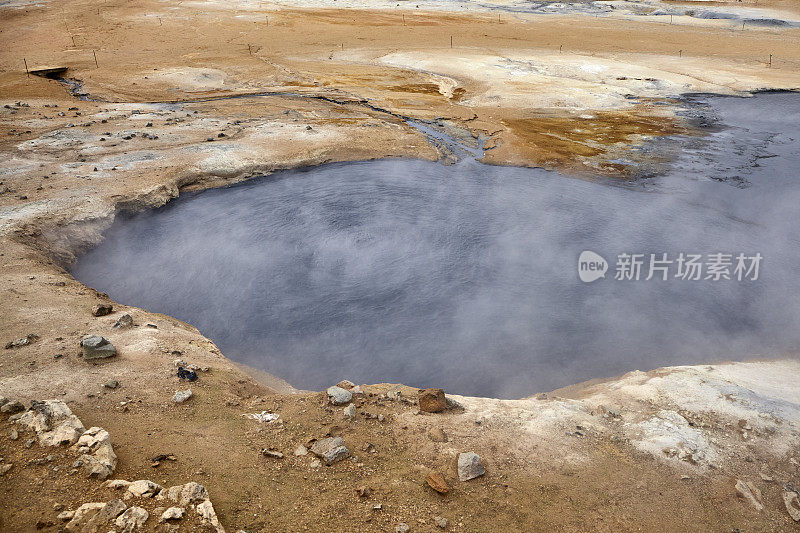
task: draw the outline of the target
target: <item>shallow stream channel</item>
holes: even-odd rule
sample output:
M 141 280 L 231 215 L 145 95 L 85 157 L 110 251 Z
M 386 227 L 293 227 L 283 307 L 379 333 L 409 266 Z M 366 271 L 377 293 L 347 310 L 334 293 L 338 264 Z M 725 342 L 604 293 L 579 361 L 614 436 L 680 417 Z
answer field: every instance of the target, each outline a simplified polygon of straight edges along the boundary
M 81 257 L 71 272 L 77 279 L 120 302 L 176 317 L 197 327 L 229 357 L 282 378 L 300 389 L 322 389 L 344 378 L 360 383 L 390 382 L 419 387 L 436 386 L 453 393 L 516 398 L 593 378 L 611 377 L 631 370 L 742 359 L 797 356 L 800 338 L 800 93 L 763 93 L 750 98 L 695 96 L 694 101 L 717 126 L 704 138 L 691 140 L 664 175 L 622 184 L 569 178 L 552 171 L 483 165 L 468 155 L 453 165 L 413 160 L 384 160 L 336 164 L 282 172 L 227 188 L 187 194 L 159 209 L 118 218 L 99 245 Z

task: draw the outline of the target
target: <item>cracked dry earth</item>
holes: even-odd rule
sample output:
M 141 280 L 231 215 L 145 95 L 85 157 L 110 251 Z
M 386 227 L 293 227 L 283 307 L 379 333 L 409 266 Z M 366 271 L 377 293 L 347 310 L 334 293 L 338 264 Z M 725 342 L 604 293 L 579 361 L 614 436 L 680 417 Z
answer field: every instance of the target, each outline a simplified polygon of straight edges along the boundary
M 0 474 L 0 528 L 4 531 L 263 530 L 292 531 L 731 531 L 796 531 L 798 527 L 800 367 L 796 359 L 660 369 L 515 400 L 456 397 L 442 413 L 421 412 L 416 389 L 390 384 L 363 385 L 344 403 L 324 392 L 299 391 L 275 377 L 235 365 L 193 327 L 170 317 L 127 306 L 75 281 L 65 269 L 79 252 L 96 243 L 118 212 L 162 205 L 183 191 L 221 186 L 280 169 L 327 162 L 387 157 L 446 159 L 452 156 L 406 123 L 405 116 L 429 123 L 467 142 L 485 139 L 485 162 L 552 167 L 580 177 L 588 172 L 619 180 L 665 163 L 631 148 L 663 135 L 702 133 L 680 116 L 680 93 L 702 91 L 735 94 L 762 88 L 789 89 L 800 87 L 800 35 L 795 27 L 757 27 L 735 32 L 728 21 L 678 16 L 675 25 L 623 11 L 598 18 L 572 13 L 578 3 L 559 4 L 550 15 L 490 11 L 477 5 L 363 6 L 312 9 L 251 2 L 14 2 L 0 4 L 0 153 L 0 340 L 10 346 L 0 352 Z M 87 334 L 105 337 L 116 347 L 116 357 L 87 362 L 79 343 Z M 63 66 L 80 87 L 25 74 L 23 58 L 29 67 Z M 458 457 L 476 452 L 486 473 L 460 481 Z M 336 463 L 313 454 L 315 444 L 336 437 Z M 798 15 L 793 3 L 772 2 L 747 9 L 769 8 L 788 20 Z M 175 360 L 197 369 L 197 382 L 179 382 Z M 100 304 L 113 306 L 110 314 L 95 317 L 91 310 Z M 172 397 L 189 388 L 192 396 L 177 404 Z M 124 327 L 113 327 L 126 313 L 132 318 Z

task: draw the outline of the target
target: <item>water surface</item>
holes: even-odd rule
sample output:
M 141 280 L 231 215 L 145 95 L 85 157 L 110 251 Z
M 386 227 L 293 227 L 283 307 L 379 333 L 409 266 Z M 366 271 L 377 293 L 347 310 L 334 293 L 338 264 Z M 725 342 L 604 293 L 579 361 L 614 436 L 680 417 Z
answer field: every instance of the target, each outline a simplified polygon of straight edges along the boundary
M 666 365 L 792 354 L 800 345 L 800 305 L 797 269 L 800 264 L 800 181 L 800 94 L 761 94 L 754 98 L 713 98 L 705 112 L 726 126 L 703 141 L 688 142 L 670 174 L 623 187 L 572 179 L 542 170 L 485 166 L 470 159 L 454 166 L 411 160 L 389 160 L 331 165 L 285 172 L 239 186 L 190 195 L 155 211 L 118 219 L 99 246 L 83 256 L 73 270 L 76 278 L 121 302 L 168 314 L 195 325 L 233 359 L 273 373 L 300 388 L 321 389 L 344 378 L 359 382 L 400 382 L 417 387 L 438 386 L 462 394 L 518 397 L 588 379 Z M 615 281 L 614 269 L 619 253 L 667 254 L 672 260 L 680 253 L 762 253 L 759 280 L 681 280 L 663 280 Z M 587 284 L 578 280 L 577 258 L 583 250 L 595 251 L 612 263 L 606 278 Z

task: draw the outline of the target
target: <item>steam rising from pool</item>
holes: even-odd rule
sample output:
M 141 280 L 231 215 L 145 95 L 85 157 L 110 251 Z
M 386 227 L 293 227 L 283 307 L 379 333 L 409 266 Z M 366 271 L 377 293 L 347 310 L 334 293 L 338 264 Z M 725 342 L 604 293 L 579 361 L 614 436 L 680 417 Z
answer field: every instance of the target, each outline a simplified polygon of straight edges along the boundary
M 299 388 L 320 389 L 345 378 L 358 382 L 400 382 L 417 387 L 438 386 L 462 394 L 518 397 L 592 378 L 667 365 L 795 353 L 800 343 L 800 284 L 797 271 L 800 261 L 800 185 L 797 170 L 800 159 L 800 96 L 786 94 L 765 94 L 749 99 L 710 99 L 716 114 L 729 127 L 688 148 L 669 175 L 624 188 L 572 179 L 541 170 L 484 166 L 472 160 L 451 167 L 422 161 L 394 160 L 341 164 L 286 172 L 228 189 L 206 191 L 172 203 L 161 209 L 116 221 L 103 243 L 82 257 L 73 272 L 78 280 L 110 294 L 117 301 L 168 314 L 195 325 L 233 359 L 275 374 Z M 667 253 L 673 258 L 679 253 L 760 253 L 764 256 L 758 281 L 614 281 L 614 266 L 618 253 Z M 584 249 L 597 252 L 611 263 L 606 278 L 587 285 L 577 278 L 577 258 Z

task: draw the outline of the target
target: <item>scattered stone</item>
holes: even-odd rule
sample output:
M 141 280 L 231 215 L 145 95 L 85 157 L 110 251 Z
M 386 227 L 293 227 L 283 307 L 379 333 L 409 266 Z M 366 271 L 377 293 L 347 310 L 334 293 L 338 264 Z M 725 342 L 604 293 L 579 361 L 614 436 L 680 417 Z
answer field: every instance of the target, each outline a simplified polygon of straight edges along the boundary
M 438 516 L 434 518 L 434 521 L 438 527 L 442 529 L 446 529 L 448 525 L 448 521 L 447 519 L 443 517 Z
M 373 443 L 366 442 L 362 447 L 362 451 L 372 453 L 377 453 L 377 449 L 375 447 Z
M 308 454 L 308 450 L 304 445 L 300 445 L 295 449 L 294 454 L 296 456 L 305 456 Z
M 30 409 L 23 414 L 16 422 L 34 431 L 41 446 L 48 446 L 71 445 L 77 442 L 86 430 L 81 421 L 75 416 L 64 402 L 59 400 L 48 400 L 43 402 L 33 401 Z
M 130 494 L 133 497 L 141 497 L 152 498 L 162 491 L 162 486 L 149 480 L 137 480 L 128 485 L 126 495 Z
M 158 467 L 162 461 L 168 460 L 171 461 L 177 461 L 177 458 L 172 454 L 159 454 L 151 459 L 151 467 Z
M 430 439 L 434 442 L 447 442 L 447 437 L 444 431 L 440 428 L 437 427 L 430 430 L 428 434 Z
M 0 407 L 0 412 L 10 414 L 14 414 L 19 413 L 25 411 L 25 406 L 19 401 L 9 401 Z
M 19 438 L 19 434 L 17 430 L 12 428 L 9 436 L 10 440 L 15 441 Z
M 132 506 L 114 520 L 117 528 L 121 528 L 121 533 L 131 533 L 142 529 L 142 527 L 149 517 L 149 513 L 143 508 L 135 506 Z
M 771 482 L 774 481 L 774 478 L 762 472 L 759 475 L 762 480 L 763 481 L 767 482 Z
M 352 400 L 352 393 L 349 391 L 337 386 L 332 386 L 327 389 L 327 393 L 329 397 L 331 403 L 335 405 L 344 405 L 348 403 Z
M 359 497 L 368 497 L 372 494 L 372 490 L 369 487 L 365 486 L 361 486 L 356 489 L 356 491 Z
M 112 327 L 115 329 L 121 329 L 128 328 L 133 326 L 133 320 L 130 314 L 125 314 L 120 317 Z
M 402 385 L 397 385 L 389 389 L 384 395 L 389 399 L 393 401 L 399 401 L 402 396 Z
M 344 409 L 343 414 L 346 418 L 350 419 L 354 419 L 356 416 L 356 408 L 354 404 L 350 404 L 349 406 Z
M 446 398 L 443 390 L 436 388 L 431 388 L 427 389 L 419 390 L 418 396 L 419 406 L 421 411 L 434 413 L 443 411 L 447 408 Z
M 0 463 L 0 476 L 4 475 L 13 467 L 13 463 Z
M 283 453 L 274 450 L 270 450 L 265 448 L 261 450 L 262 455 L 269 457 L 278 459 L 282 459 L 284 457 Z
M 267 411 L 263 411 L 260 413 L 254 413 L 242 415 L 244 416 L 258 421 L 264 423 L 269 423 L 279 419 L 279 415 L 275 413 L 271 413 Z
M 335 385 L 341 388 L 346 390 L 350 390 L 354 388 L 355 384 L 352 382 L 348 380 L 343 380 Z
M 759 511 L 763 510 L 761 494 L 760 490 L 751 482 L 746 483 L 741 480 L 737 480 L 735 487 L 740 497 L 741 497 L 748 501 Z
M 39 336 L 35 334 L 29 334 L 22 338 L 14 340 L 9 342 L 5 345 L 5 349 L 10 349 L 28 345 L 34 342 Z
M 218 533 L 226 533 L 220 522 L 214 510 L 212 503 L 208 499 L 197 505 L 196 509 L 206 523 L 210 524 Z
M 485 471 L 480 458 L 475 452 L 467 452 L 458 454 L 458 476 L 461 481 L 467 481 L 483 475 Z
M 182 403 L 186 401 L 192 397 L 192 393 L 191 389 L 188 389 L 184 391 L 176 391 L 171 400 L 175 403 Z
M 431 472 L 426 478 L 426 482 L 432 489 L 441 494 L 445 494 L 449 493 L 450 489 L 444 478 L 441 473 L 435 472 Z
M 92 533 L 97 533 L 101 532 L 101 528 L 117 518 L 121 514 L 126 510 L 127 506 L 119 499 L 115 499 L 108 502 L 89 520 L 82 530 L 83 532 Z M 107 531 L 107 528 L 102 530 L 103 531 Z
M 103 387 L 110 389 L 114 389 L 118 388 L 119 384 L 120 383 L 116 380 L 107 380 L 103 385 Z
M 131 482 L 125 480 L 119 479 L 105 481 L 104 485 L 105 487 L 115 489 L 119 489 L 126 488 L 130 486 Z
M 785 490 L 783 493 L 783 500 L 788 513 L 793 520 L 800 523 L 800 498 L 798 495 L 798 493 L 793 490 Z
M 92 316 L 96 317 L 100 317 L 105 316 L 111 314 L 113 310 L 113 306 L 108 304 L 97 304 L 92 309 Z M 97 170 L 95 167 L 95 171 Z
M 68 523 L 64 526 L 67 531 L 81 531 L 86 524 L 107 504 L 104 503 L 86 503 L 82 505 L 74 512 L 72 517 Z
M 310 450 L 313 454 L 319 457 L 328 465 L 335 463 L 349 456 L 351 451 L 345 446 L 344 440 L 340 437 L 330 437 L 314 442 Z
M 85 338 L 81 341 L 81 346 L 83 350 L 84 359 L 89 360 L 109 358 L 117 355 L 116 348 L 106 339 L 99 336 L 93 335 Z
M 75 511 L 63 511 L 57 516 L 57 520 L 63 521 L 64 522 L 68 521 L 72 519 L 75 513 Z
M 99 427 L 92 427 L 81 436 L 73 447 L 81 451 L 91 452 L 91 454 L 85 453 L 79 457 L 76 468 L 81 467 L 87 472 L 90 477 L 95 477 L 102 480 L 105 479 L 112 474 L 117 464 L 117 457 L 112 448 L 108 432 Z
M 399 523 L 395 528 L 395 532 L 398 533 L 406 533 L 410 531 L 410 527 L 405 523 Z
M 356 395 L 362 395 L 364 394 L 360 386 L 361 385 L 357 385 L 351 389 L 350 390 L 351 394 Z
M 447 396 L 446 401 L 446 405 L 448 409 L 454 410 L 458 410 L 462 411 L 465 410 L 463 405 L 457 401 Z
M 184 507 L 195 501 L 202 501 L 208 499 L 208 494 L 205 487 L 195 482 L 189 482 L 185 484 L 173 486 L 165 491 L 161 491 L 155 498 L 161 500 L 166 499 L 177 503 L 179 506 Z
M 321 467 L 322 465 L 322 464 L 318 459 L 314 459 L 310 464 L 310 467 L 316 469 Z
M 170 507 L 162 514 L 159 520 L 160 522 L 164 522 L 170 520 L 179 520 L 183 517 L 185 513 L 185 509 L 181 507 Z

